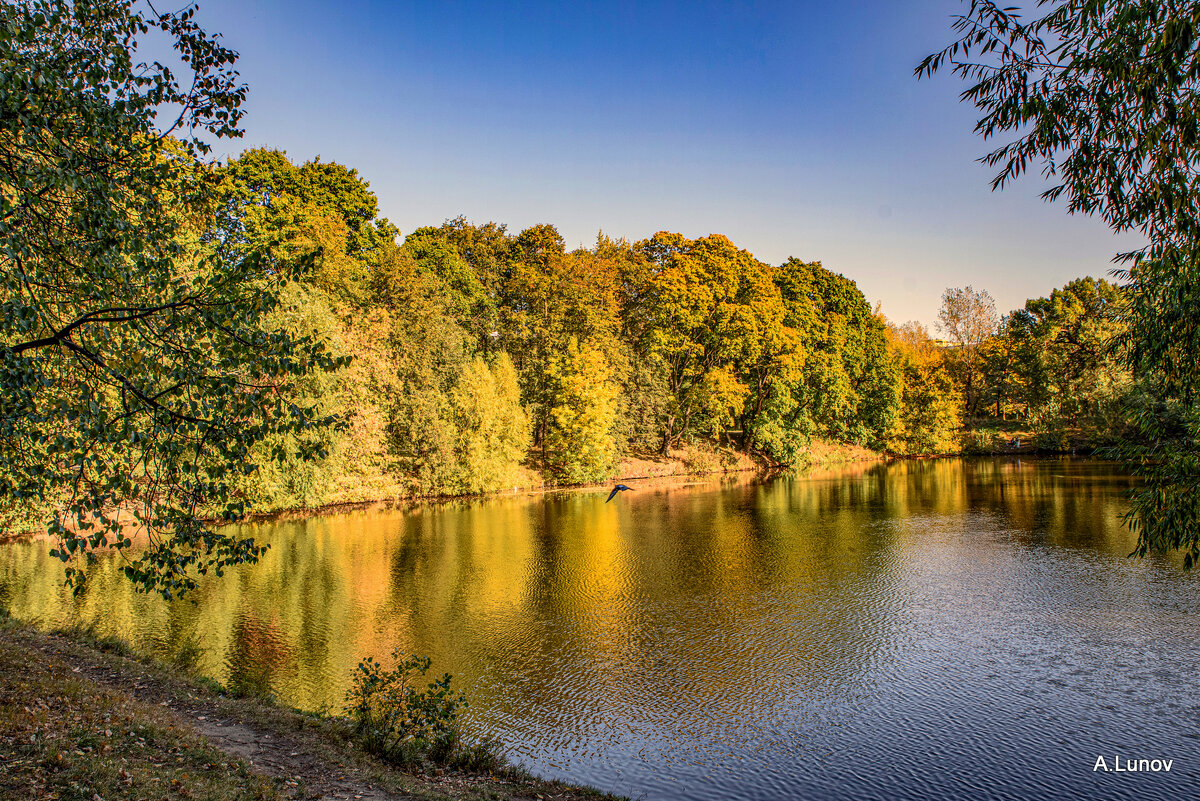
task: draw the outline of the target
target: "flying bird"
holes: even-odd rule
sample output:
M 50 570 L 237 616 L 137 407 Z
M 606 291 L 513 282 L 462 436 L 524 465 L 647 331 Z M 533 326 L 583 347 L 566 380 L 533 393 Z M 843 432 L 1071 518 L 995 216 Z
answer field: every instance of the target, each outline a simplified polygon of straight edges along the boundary
M 612 500 L 619 492 L 624 491 L 631 491 L 633 488 L 627 486 L 622 484 L 617 484 L 612 490 L 607 499 L 606 498 L 606 503 Z

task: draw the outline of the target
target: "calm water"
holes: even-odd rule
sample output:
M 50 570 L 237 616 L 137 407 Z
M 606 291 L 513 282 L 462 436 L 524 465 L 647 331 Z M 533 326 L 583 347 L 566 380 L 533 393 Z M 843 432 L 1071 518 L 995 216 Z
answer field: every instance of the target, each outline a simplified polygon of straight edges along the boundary
M 944 460 L 881 465 L 766 482 L 641 485 L 606 506 L 600 490 L 399 510 L 367 511 L 247 527 L 272 548 L 262 563 L 204 583 L 191 602 L 165 603 L 131 593 L 110 560 L 96 566 L 89 595 L 75 600 L 61 590 L 61 567 L 45 555 L 45 543 L 0 548 L 0 599 L 18 615 L 56 625 L 82 619 L 169 656 L 188 643 L 203 646 L 202 669 L 224 682 L 273 690 L 285 703 L 339 711 L 351 669 L 363 655 L 387 656 L 394 645 L 434 657 L 434 670 L 451 672 L 470 698 L 469 729 L 504 740 L 516 758 L 538 772 L 648 799 L 787 798 L 1175 798 L 1195 791 L 1200 758 L 1200 574 L 1185 574 L 1175 560 L 1129 560 L 1134 540 L 1119 522 L 1127 479 L 1108 465 L 1078 461 Z M 1174 760 L 1166 774 L 1092 772 L 1099 756 Z

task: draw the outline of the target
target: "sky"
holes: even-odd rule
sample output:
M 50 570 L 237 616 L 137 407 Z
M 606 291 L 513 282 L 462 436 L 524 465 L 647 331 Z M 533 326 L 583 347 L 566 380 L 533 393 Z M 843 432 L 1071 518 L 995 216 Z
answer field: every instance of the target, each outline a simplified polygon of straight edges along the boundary
M 667 229 L 693 238 L 719 232 L 767 263 L 812 259 L 850 278 L 892 320 L 934 324 L 944 288 L 969 285 L 990 292 L 1001 314 L 1082 275 L 1106 276 L 1115 252 L 1137 245 L 1136 238 L 1116 239 L 1099 220 L 1068 216 L 1062 204 L 1047 204 L 1037 196 L 1044 187 L 1037 175 L 992 193 L 989 169 L 975 161 L 991 148 L 973 133 L 975 109 L 957 100 L 963 86 L 949 74 L 918 81 L 912 72 L 923 57 L 952 41 L 951 16 L 964 8 L 958 0 L 866 0 L 767 2 L 356 2 L 201 0 L 197 20 L 241 55 L 237 67 L 249 88 L 243 137 L 216 148 L 225 157 L 259 145 L 284 149 L 296 164 L 319 156 L 357 169 L 379 197 L 381 213 L 405 232 L 461 215 L 476 223 L 502 222 L 514 233 L 533 224 L 552 223 L 571 247 L 593 245 L 598 232 L 635 241 Z

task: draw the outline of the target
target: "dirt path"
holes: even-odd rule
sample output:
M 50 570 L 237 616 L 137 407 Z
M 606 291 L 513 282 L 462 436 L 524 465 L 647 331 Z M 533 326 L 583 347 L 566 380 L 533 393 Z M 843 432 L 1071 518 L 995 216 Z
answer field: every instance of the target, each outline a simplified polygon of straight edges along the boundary
M 142 702 L 169 708 L 186 725 L 200 732 L 213 746 L 230 755 L 245 760 L 256 772 L 280 780 L 284 790 L 295 797 L 384 801 L 419 798 L 423 796 L 381 788 L 359 765 L 328 761 L 313 753 L 311 736 L 301 731 L 291 735 L 281 732 L 277 725 L 265 725 L 259 716 L 278 717 L 284 710 L 265 709 L 260 704 L 198 693 L 195 687 L 163 676 L 163 672 L 131 659 L 81 646 L 67 639 L 52 635 L 21 636 L 23 645 L 39 652 L 48 659 L 64 663 L 73 673 L 113 692 L 130 694 Z
M 34 675 L 58 675 L 77 678 L 78 684 L 95 688 L 91 695 L 119 698 L 148 724 L 161 717 L 171 726 L 197 734 L 211 747 L 233 759 L 227 769 L 245 776 L 267 777 L 274 790 L 270 795 L 294 799 L 361 799 L 367 801 L 418 799 L 427 801 L 621 801 L 589 788 L 538 779 L 516 768 L 504 768 L 493 774 L 464 773 L 433 768 L 417 774 L 396 770 L 358 748 L 346 721 L 301 713 L 255 699 L 229 697 L 179 671 L 126 656 L 127 650 L 118 643 L 95 642 L 82 635 L 44 633 L 5 618 L 0 628 L 0 649 L 7 648 L 10 663 L 23 665 Z M 156 750 L 153 743 L 138 740 L 131 745 L 157 769 L 178 761 L 170 752 Z M 35 685 L 19 693 L 20 703 L 45 706 Z M 123 734 L 109 729 L 103 720 L 86 725 L 102 729 L 105 736 Z M 72 736 L 86 740 L 89 733 L 76 727 Z M 120 781 L 130 782 L 124 769 L 117 774 Z M 206 771 L 220 768 L 215 763 L 200 767 Z M 82 745 L 81 758 L 94 749 Z M 0 764 L 0 780 L 4 780 L 5 764 Z M 4 763 L 5 748 L 0 748 L 0 763 Z M 90 697 L 84 690 L 77 697 Z

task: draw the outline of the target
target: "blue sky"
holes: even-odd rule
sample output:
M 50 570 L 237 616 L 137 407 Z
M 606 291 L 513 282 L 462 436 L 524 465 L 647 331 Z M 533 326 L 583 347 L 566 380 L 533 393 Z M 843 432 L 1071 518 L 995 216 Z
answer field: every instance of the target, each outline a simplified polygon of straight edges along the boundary
M 228 144 L 226 154 L 261 145 L 284 148 L 297 163 L 319 156 L 357 168 L 379 196 L 382 212 L 404 232 L 462 214 L 474 222 L 506 222 L 512 232 L 542 221 L 556 225 L 570 245 L 592 245 L 598 231 L 635 240 L 665 229 L 691 236 L 722 233 L 763 260 L 777 264 L 793 254 L 849 276 L 892 320 L 934 322 L 943 289 L 968 284 L 991 291 L 1003 313 L 1082 274 L 1105 275 L 1112 255 L 1134 240 L 1117 241 L 1099 221 L 1067 216 L 1063 207 L 1041 202 L 1037 177 L 992 194 L 987 169 L 973 161 L 987 149 L 972 133 L 973 110 L 956 100 L 961 87 L 948 75 L 918 82 L 911 73 L 922 57 L 951 40 L 950 15 L 961 9 L 958 0 L 846 0 L 842 2 L 542 2 L 243 2 L 202 0 L 197 19 L 242 54 L 238 66 L 250 89 L 244 139 Z

